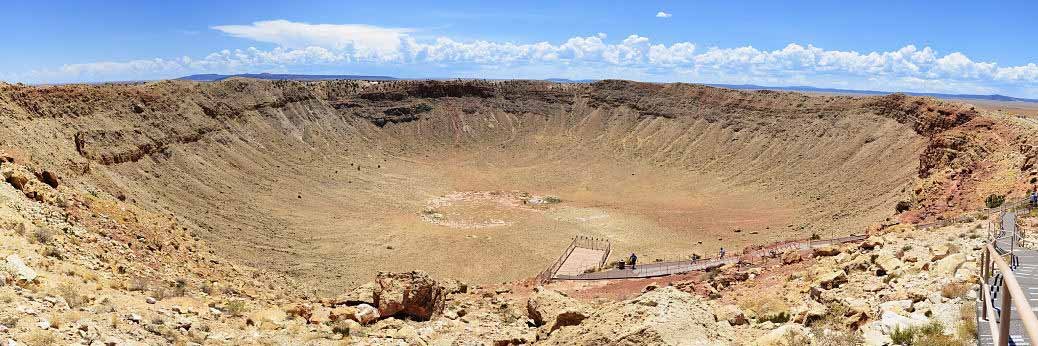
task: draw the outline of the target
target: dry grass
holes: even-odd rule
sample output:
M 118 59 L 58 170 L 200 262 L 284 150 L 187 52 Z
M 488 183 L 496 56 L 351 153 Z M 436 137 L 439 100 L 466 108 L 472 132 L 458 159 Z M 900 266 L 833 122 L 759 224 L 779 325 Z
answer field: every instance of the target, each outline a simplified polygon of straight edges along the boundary
M 968 293 L 972 286 L 966 283 L 960 282 L 954 282 L 947 284 L 941 288 L 941 293 L 943 297 L 951 299 L 956 298 L 964 297 Z
M 231 300 L 226 303 L 224 307 L 224 311 L 228 313 L 229 315 L 234 316 L 242 316 L 246 311 L 247 313 L 247 308 L 243 300 Z
M 58 339 L 56 335 L 52 332 L 48 330 L 34 330 L 22 336 L 22 342 L 29 346 L 46 346 L 55 345 L 58 343 Z
M 975 308 L 972 304 L 963 304 L 960 309 L 961 322 L 957 327 L 957 335 L 960 340 L 967 343 L 972 343 L 975 339 L 978 331 L 976 311 Z
M 80 293 L 83 288 L 71 282 L 64 282 L 58 286 L 55 293 L 66 301 L 70 308 L 75 309 L 83 306 L 90 302 L 88 297 Z

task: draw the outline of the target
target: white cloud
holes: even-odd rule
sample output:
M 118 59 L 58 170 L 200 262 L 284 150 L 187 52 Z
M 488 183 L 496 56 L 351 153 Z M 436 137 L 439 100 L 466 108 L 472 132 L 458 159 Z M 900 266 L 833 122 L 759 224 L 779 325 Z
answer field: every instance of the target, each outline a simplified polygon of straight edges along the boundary
M 388 28 L 359 24 L 313 24 L 294 22 L 284 20 L 257 21 L 249 25 L 219 25 L 212 28 L 232 36 L 263 42 L 276 44 L 283 47 L 299 49 L 314 46 L 342 50 L 351 50 L 357 57 L 386 58 L 393 58 L 393 53 L 398 52 L 402 41 L 413 29 L 403 28 Z
M 673 14 L 662 11 L 659 11 L 655 16 L 655 17 L 660 18 L 671 18 Z
M 791 44 L 776 50 L 764 50 L 749 46 L 726 48 L 712 47 L 702 50 L 690 42 L 662 43 L 634 33 L 616 42 L 603 34 L 573 37 L 557 43 L 545 42 L 523 43 L 481 40 L 461 41 L 446 37 L 423 39 L 410 35 L 411 29 L 353 25 L 310 24 L 276 20 L 243 25 L 227 25 L 213 27 L 221 32 L 255 41 L 276 44 L 272 49 L 251 48 L 219 51 L 200 58 L 148 59 L 118 62 L 101 62 L 65 65 L 59 68 L 34 71 L 13 78 L 33 82 L 115 80 L 173 77 L 189 73 L 221 73 L 310 70 L 316 66 L 331 69 L 353 66 L 370 66 L 424 68 L 429 77 L 471 72 L 472 76 L 493 78 L 574 76 L 584 78 L 636 78 L 641 80 L 771 84 L 810 84 L 818 86 L 889 90 L 895 87 L 913 91 L 970 92 L 1015 92 L 1019 95 L 1038 96 L 1038 64 L 1000 67 L 997 63 L 975 61 L 959 51 L 941 55 L 932 48 L 910 45 L 891 51 L 867 52 L 828 50 L 810 45 Z M 543 71 L 544 76 L 512 75 L 514 71 Z

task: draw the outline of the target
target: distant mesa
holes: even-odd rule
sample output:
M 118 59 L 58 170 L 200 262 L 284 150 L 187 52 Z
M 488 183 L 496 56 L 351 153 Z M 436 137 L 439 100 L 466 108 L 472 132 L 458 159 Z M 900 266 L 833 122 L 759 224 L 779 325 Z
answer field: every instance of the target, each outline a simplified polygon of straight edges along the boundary
M 266 80 L 287 80 L 308 81 L 331 80 L 363 80 L 382 81 L 405 80 L 410 78 L 400 78 L 388 76 L 366 75 L 327 75 L 293 74 L 248 73 L 227 75 L 219 74 L 198 74 L 181 77 L 176 79 L 203 82 L 214 82 L 236 77 Z M 853 89 L 822 88 L 807 86 L 765 86 L 749 84 L 704 84 L 716 87 L 741 90 L 769 90 L 844 94 L 853 95 L 884 95 L 894 93 L 899 91 L 857 90 Z M 983 100 L 1009 102 L 1034 102 L 1038 103 L 1038 99 L 1021 98 L 996 94 L 989 95 L 971 94 L 960 94 L 899 92 L 907 95 L 916 96 L 926 96 L 944 99 L 963 100 Z M 594 83 L 600 81 L 596 79 L 584 79 L 548 78 L 543 81 L 566 84 L 573 83 Z M 419 79 L 450 80 L 454 78 L 417 78 Z
M 231 75 L 213 74 L 198 74 L 177 78 L 179 80 L 186 80 L 204 82 L 214 82 L 236 77 L 267 80 L 298 80 L 302 81 L 325 80 L 378 80 L 382 81 L 397 80 L 397 78 L 385 76 L 347 75 L 319 75 L 297 74 L 280 74 L 261 73 L 257 74 L 235 74 Z
M 748 90 L 768 90 L 787 91 L 810 92 L 833 93 L 859 95 L 884 95 L 894 93 L 890 91 L 860 90 L 848 89 L 824 88 L 820 88 L 808 86 L 764 86 L 748 84 L 732 85 L 734 84 L 705 84 L 712 86 L 731 89 Z M 1038 99 L 1020 98 L 995 94 L 990 95 L 970 94 L 921 93 L 917 92 L 899 92 L 907 95 L 916 96 L 927 96 L 945 99 L 968 100 L 983 100 L 998 101 L 1021 102 L 1038 102 Z

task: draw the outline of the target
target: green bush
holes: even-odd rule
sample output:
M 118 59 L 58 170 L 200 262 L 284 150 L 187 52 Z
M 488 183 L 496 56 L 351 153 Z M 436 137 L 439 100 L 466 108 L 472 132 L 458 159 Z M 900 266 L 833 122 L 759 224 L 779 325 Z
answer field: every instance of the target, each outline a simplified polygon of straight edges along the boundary
M 915 328 L 910 328 L 902 329 L 897 325 L 890 335 L 893 345 L 912 345 L 915 338 Z
M 790 319 L 790 315 L 786 312 L 783 311 L 773 315 L 767 315 L 761 317 L 761 321 L 767 321 L 772 322 L 778 324 L 782 324 L 788 322 Z
M 988 208 L 996 208 L 1002 205 L 1005 201 L 1005 195 L 991 194 L 985 199 L 985 203 Z

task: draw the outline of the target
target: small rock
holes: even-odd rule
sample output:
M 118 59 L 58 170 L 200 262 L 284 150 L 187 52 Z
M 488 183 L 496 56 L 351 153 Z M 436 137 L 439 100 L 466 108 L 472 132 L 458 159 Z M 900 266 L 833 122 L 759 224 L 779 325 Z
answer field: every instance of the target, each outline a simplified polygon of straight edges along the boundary
M 146 301 L 147 304 L 156 304 L 157 302 L 155 298 L 151 297 L 147 297 L 145 301 Z
M 143 318 L 139 314 L 133 313 L 127 316 L 127 320 L 128 320 L 135 323 L 139 323 L 141 322 Z
M 354 320 L 362 324 L 368 324 L 375 321 L 381 317 L 379 310 L 372 306 L 367 304 L 360 304 L 355 307 L 357 311 L 354 316 Z
M 50 329 L 52 325 L 51 325 L 50 321 L 46 320 L 47 319 L 42 319 L 38 324 L 37 322 L 37 327 L 38 327 L 45 330 L 48 329 Z

